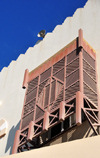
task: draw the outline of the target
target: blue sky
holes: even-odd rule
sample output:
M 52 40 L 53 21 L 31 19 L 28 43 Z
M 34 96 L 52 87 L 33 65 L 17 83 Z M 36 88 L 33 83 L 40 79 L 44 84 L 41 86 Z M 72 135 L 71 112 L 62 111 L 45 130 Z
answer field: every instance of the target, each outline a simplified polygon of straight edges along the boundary
M 0 72 L 3 67 L 10 65 L 9 64 L 12 60 L 16 60 L 20 54 L 24 54 L 29 47 L 33 47 L 35 44 L 39 39 L 37 35 L 40 30 L 45 29 L 47 33 L 48 32 L 52 32 L 56 25 L 61 24 L 62 24 L 66 17 L 71 16 L 72 16 L 77 8 L 80 8 L 84 6 L 87 1 L 88 0 L 0 0 Z

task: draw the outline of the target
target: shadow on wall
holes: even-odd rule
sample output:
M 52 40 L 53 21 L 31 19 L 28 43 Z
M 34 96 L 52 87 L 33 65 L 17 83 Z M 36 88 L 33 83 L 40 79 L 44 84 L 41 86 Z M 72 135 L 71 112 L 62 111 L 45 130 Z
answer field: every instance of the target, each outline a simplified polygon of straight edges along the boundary
M 14 126 L 10 129 L 9 133 L 6 147 L 5 152 L 6 153 L 9 149 L 10 147 L 10 151 L 9 154 L 11 154 L 14 141 L 16 131 L 19 129 L 20 121 L 19 121 L 17 125 L 14 127 Z
M 95 136 L 94 132 L 93 131 L 88 122 L 89 121 L 84 121 L 80 126 L 76 126 L 66 134 L 66 133 L 62 135 L 62 142 L 65 142 L 75 140 L 89 137 L 94 136 Z

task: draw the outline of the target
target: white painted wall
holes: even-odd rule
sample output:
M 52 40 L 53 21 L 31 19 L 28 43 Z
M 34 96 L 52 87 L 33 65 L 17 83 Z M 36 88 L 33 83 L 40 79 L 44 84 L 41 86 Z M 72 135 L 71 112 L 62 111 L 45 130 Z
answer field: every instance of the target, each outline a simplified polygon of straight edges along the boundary
M 56 26 L 56 27 L 52 33 L 48 33 L 43 40 L 38 44 L 33 47 L 29 48 L 23 56 L 22 54 L 18 57 L 17 61 L 12 61 L 8 67 L 9 68 L 3 68 L 3 69 L 0 73 L 0 101 L 2 101 L 2 105 L 0 105 L 0 118 L 5 118 L 8 122 L 8 134 L 4 137 L 0 139 L 0 156 L 5 155 L 3 154 L 7 155 L 10 153 L 13 143 L 14 135 L 21 117 L 21 114 L 23 103 L 25 91 L 21 87 L 23 81 L 24 71 L 27 68 L 31 71 L 62 48 L 78 36 L 78 31 L 81 27 L 83 30 L 84 37 L 92 47 L 96 50 L 97 54 L 98 71 L 99 79 L 99 87 L 100 85 L 100 70 L 99 68 L 100 64 L 99 59 L 100 61 L 100 0 L 88 0 L 84 8 L 78 9 L 76 10 L 75 14 L 71 17 L 66 18 L 66 19 L 62 25 L 60 25 Z
M 32 157 L 41 158 L 39 157 L 44 158 L 48 158 L 46 157 L 51 158 L 51 157 L 54 158 L 67 158 L 65 157 L 72 158 L 100 158 L 100 136 L 96 136 L 94 137 L 93 137 L 77 140 L 64 143 L 51 146 L 46 147 L 33 150 L 19 153 L 19 154 L 12 155 L 4 157 L 5 158 L 34 158 Z

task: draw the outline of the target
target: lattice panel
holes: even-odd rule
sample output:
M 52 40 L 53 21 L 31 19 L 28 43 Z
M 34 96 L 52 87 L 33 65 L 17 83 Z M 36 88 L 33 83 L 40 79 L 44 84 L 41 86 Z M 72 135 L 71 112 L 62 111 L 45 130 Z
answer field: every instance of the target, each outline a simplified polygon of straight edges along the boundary
M 66 64 L 70 63 L 72 61 L 76 58 L 79 56 L 77 55 L 79 55 L 77 50 L 74 50 L 74 51 L 67 55 L 67 63 Z
M 63 87 L 62 89 L 57 97 L 55 101 L 52 105 L 50 109 L 51 111 L 58 107 L 59 107 L 60 102 L 63 101 Z
M 64 81 L 64 69 L 60 69 L 62 70 L 56 72 L 56 74 L 54 74 L 54 76 L 62 81 Z
M 39 86 L 39 91 L 38 93 L 40 96 L 41 92 L 43 92 L 44 87 L 51 82 L 50 81 L 48 78 L 46 81 L 42 82 Z
M 68 87 L 76 81 L 79 80 L 79 69 L 75 71 L 66 77 L 66 87 Z
M 56 88 L 56 98 L 58 96 L 63 88 L 63 84 L 61 82 L 57 81 L 56 85 L 57 83 Z
M 40 84 L 42 82 L 51 76 L 51 68 L 50 68 L 44 72 L 40 75 Z
M 50 84 L 46 86 L 45 88 L 45 92 L 44 105 L 44 109 L 49 103 L 49 98 L 50 88 Z
M 44 107 L 44 102 L 45 92 L 45 88 L 50 82 L 50 80 L 48 78 L 47 80 L 40 84 L 39 86 L 38 95 L 37 104 L 42 107 Z
M 60 69 L 64 67 L 65 58 L 61 59 L 60 61 L 53 65 L 53 74 L 59 70 Z
M 22 129 L 29 125 L 30 121 L 34 120 L 33 119 L 34 111 L 33 111 L 30 113 L 22 119 L 22 125 L 21 129 Z
M 83 57 L 95 70 L 95 61 L 84 49 L 83 52 Z
M 28 114 L 30 112 L 34 110 L 35 102 L 36 104 L 36 99 L 34 99 L 28 103 L 24 105 L 24 115 L 23 113 L 24 116 Z
M 76 92 L 79 91 L 79 81 L 70 86 L 65 90 L 65 100 L 67 100 L 74 96 L 75 94 L 76 96 Z
M 97 86 L 96 88 L 97 84 L 96 86 L 96 81 L 94 81 L 84 70 L 83 74 L 83 78 L 86 84 L 88 84 L 97 94 Z
M 79 58 L 76 59 L 66 66 L 66 73 L 67 75 L 74 71 L 75 70 L 79 67 Z
M 54 80 L 51 84 L 51 94 L 50 103 L 52 103 L 55 99 L 55 91 L 56 85 L 56 81 Z
M 44 112 L 40 107 L 36 106 L 36 113 L 35 118 L 36 120 L 40 118 L 44 115 Z
M 39 95 L 37 102 L 38 105 L 42 107 L 43 107 L 43 103 L 44 93 L 44 88 L 43 90 Z
M 38 85 L 38 77 L 36 77 L 36 78 L 29 82 L 28 85 L 27 93 L 31 91 L 34 87 Z
M 31 100 L 36 97 L 37 89 L 37 88 L 34 89 L 28 93 L 27 92 L 26 99 L 25 103 L 27 103 Z
M 95 71 L 89 63 L 84 60 L 83 61 L 83 68 L 95 81 L 96 79 L 96 75 Z
M 56 99 L 56 102 L 60 102 L 63 101 L 63 87 L 62 89 L 58 95 Z
M 89 86 L 84 83 L 84 94 L 96 105 L 98 105 L 97 94 L 96 93 L 92 91 L 92 89 L 88 87 Z

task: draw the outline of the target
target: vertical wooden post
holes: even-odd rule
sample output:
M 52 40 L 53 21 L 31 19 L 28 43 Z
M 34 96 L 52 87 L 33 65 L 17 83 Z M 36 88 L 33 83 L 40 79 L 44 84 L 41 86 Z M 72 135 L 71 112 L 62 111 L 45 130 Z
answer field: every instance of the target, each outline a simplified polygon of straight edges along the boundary
M 78 91 L 76 94 L 76 124 L 79 125 L 82 123 L 81 108 L 82 110 L 83 104 L 83 96 L 82 92 Z
M 95 64 L 96 76 L 97 88 L 98 101 L 98 113 L 99 125 L 100 123 L 100 94 L 98 82 L 97 67 L 97 62 L 95 57 Z M 98 126 L 98 132 L 100 135 L 100 126 Z
M 59 113 L 59 119 L 60 121 L 64 121 L 65 117 L 65 102 L 63 100 L 60 104 Z
M 79 29 L 79 34 L 78 43 L 78 47 L 83 47 L 83 30 L 81 29 Z
M 25 88 L 27 87 L 28 77 L 29 71 L 30 70 L 26 69 L 24 74 L 24 78 L 22 86 L 22 88 L 26 89 Z
M 17 151 L 19 143 L 20 131 L 21 130 L 17 130 L 15 136 L 14 143 L 12 151 L 12 155 L 13 154 L 17 153 Z
M 80 51 L 79 54 L 79 78 L 80 86 L 80 90 L 83 94 L 83 50 L 82 49 L 78 50 Z M 82 48 L 83 44 L 83 32 L 81 28 L 79 31 L 78 47 Z
M 79 53 L 79 80 L 80 86 L 80 90 L 83 94 L 83 52 L 81 50 Z
M 49 112 L 47 111 L 45 111 L 43 123 L 43 130 L 46 131 L 48 130 L 49 124 Z
M 78 45 L 79 51 L 79 84 L 80 92 L 79 90 L 76 94 L 76 124 L 79 125 L 82 123 L 82 118 L 81 111 L 84 105 L 83 102 L 83 49 L 82 51 L 83 43 L 83 32 L 81 28 L 79 31 Z
M 28 136 L 27 137 L 28 140 L 32 140 L 34 133 L 34 122 L 32 120 L 29 124 Z

